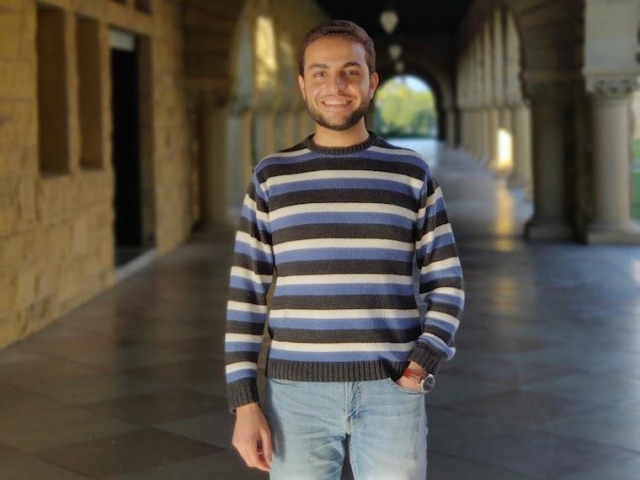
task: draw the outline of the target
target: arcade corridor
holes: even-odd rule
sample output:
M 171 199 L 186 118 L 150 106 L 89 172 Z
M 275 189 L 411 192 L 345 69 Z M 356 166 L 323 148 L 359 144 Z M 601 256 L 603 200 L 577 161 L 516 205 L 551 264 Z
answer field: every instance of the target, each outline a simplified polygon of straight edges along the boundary
M 584 246 L 571 243 L 527 243 L 519 238 L 532 209 L 517 191 L 510 191 L 468 156 L 435 143 L 423 146 L 442 185 L 459 242 L 467 284 L 468 306 L 458 335 L 458 355 L 442 370 L 437 388 L 429 399 L 430 455 L 429 480 L 523 480 L 527 479 L 632 480 L 640 469 L 640 252 L 637 247 Z M 231 480 L 267 478 L 245 470 L 229 447 L 232 418 L 227 412 L 223 379 L 222 348 L 227 277 L 231 250 L 231 233 L 222 231 L 213 238 L 198 237 L 79 308 L 41 332 L 0 352 L 0 475 L 3 480 L 70 480 L 93 479 L 143 480 Z

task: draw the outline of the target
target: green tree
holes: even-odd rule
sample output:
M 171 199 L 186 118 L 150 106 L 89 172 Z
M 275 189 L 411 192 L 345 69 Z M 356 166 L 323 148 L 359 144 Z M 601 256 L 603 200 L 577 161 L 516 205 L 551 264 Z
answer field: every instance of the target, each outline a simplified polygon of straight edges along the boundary
M 424 91 L 414 91 L 397 77 L 383 84 L 376 94 L 376 114 L 375 114 L 377 129 L 384 136 L 434 136 L 437 129 L 437 116 L 435 111 L 433 94 L 430 90 Z

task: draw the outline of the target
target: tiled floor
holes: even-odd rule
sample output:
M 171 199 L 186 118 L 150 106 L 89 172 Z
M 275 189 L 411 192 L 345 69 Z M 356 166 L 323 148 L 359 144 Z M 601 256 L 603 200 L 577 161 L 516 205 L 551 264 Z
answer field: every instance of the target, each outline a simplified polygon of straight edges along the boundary
M 640 248 L 590 247 L 567 243 L 527 244 L 518 236 L 531 211 L 520 192 L 511 192 L 462 154 L 427 143 L 421 146 L 434 161 L 435 170 L 444 189 L 460 248 L 467 281 L 468 305 L 458 338 L 458 356 L 440 373 L 438 387 L 429 398 L 430 453 L 429 480 L 522 480 L 539 478 L 573 480 L 637 480 L 640 476 Z M 231 246 L 228 234 L 196 239 L 26 341 L 0 352 L 0 479 L 5 480 L 70 480 L 93 479 L 141 480 L 245 480 L 267 478 L 245 469 L 229 446 L 232 418 L 226 411 L 222 358 L 225 296 Z

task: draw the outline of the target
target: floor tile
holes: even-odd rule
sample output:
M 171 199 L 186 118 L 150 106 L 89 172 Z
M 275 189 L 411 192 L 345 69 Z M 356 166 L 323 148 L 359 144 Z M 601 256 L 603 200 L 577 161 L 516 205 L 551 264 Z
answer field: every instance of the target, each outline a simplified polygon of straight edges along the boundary
M 42 357 L 35 360 L 13 364 L 0 365 L 0 383 L 4 383 L 16 386 L 26 385 L 61 379 L 74 378 L 85 376 L 89 376 L 104 373 L 103 369 L 61 359 L 55 359 Z
M 41 460 L 32 456 L 24 455 L 24 457 L 6 461 L 0 461 L 0 470 L 2 478 L 8 480 L 87 480 L 91 478 Z
M 561 420 L 544 427 L 545 430 L 570 437 L 595 441 L 621 448 L 627 448 L 640 453 L 640 408 L 626 409 L 609 409 L 601 408 L 597 411 Z
M 563 476 L 561 480 L 638 480 L 638 472 L 640 472 L 640 459 L 636 459 L 629 462 L 623 462 L 612 464 L 586 472 L 579 473 L 574 475 Z
M 191 390 L 175 388 L 171 388 L 140 395 L 134 395 L 109 401 L 96 403 L 85 406 L 91 411 L 119 418 L 142 425 L 153 425 L 221 411 L 226 411 L 228 407 L 226 400 Z
M 126 370 L 127 373 L 136 377 L 171 385 L 193 385 L 202 383 L 215 378 L 219 378 L 223 376 L 224 368 L 224 362 L 207 359 L 197 359 L 193 360 L 138 368 L 134 368 Z
M 460 457 L 542 478 L 558 478 L 566 475 L 585 472 L 604 465 L 627 462 L 640 457 L 637 453 L 589 441 L 548 434 L 541 432 L 528 431 L 521 433 L 509 435 L 477 444 L 461 446 L 449 453 Z
M 536 392 L 560 397 L 578 401 L 588 398 L 590 402 L 610 406 L 620 406 L 640 401 L 640 381 L 623 375 L 608 375 L 604 373 L 581 373 L 521 387 L 522 390 Z
M 223 411 L 201 416 L 187 418 L 182 420 L 156 424 L 155 427 L 164 430 L 172 432 L 183 436 L 201 441 L 225 448 L 231 448 L 231 441 L 236 417 L 227 410 Z
M 514 391 L 458 402 L 450 403 L 441 407 L 448 410 L 491 420 L 512 421 L 527 425 L 541 425 L 561 418 L 594 410 L 596 406 L 582 402 L 577 402 L 556 397 L 527 392 Z
M 77 408 L 65 408 L 52 411 L 31 412 L 24 415 L 17 415 L 10 419 L 5 419 L 0 425 L 0 441 L 7 445 L 30 452 L 34 452 L 48 447 L 95 438 L 105 437 L 139 428 L 139 426 L 110 417 L 96 414 Z
M 103 479 L 171 464 L 190 459 L 207 456 L 220 451 L 217 447 L 181 437 L 170 433 L 152 429 L 141 429 L 115 436 L 52 448 L 39 452 L 39 456 L 53 463 L 93 478 Z
M 167 466 L 158 467 L 141 472 L 114 477 L 112 480 L 174 480 L 178 479 L 201 480 L 268 480 L 268 474 L 249 468 L 244 465 L 236 452 L 227 450 L 219 453 Z
M 122 374 L 108 374 L 33 384 L 24 387 L 24 388 L 58 400 L 66 404 L 75 405 L 88 404 L 117 399 L 140 394 L 148 393 L 166 388 L 160 384 Z
M 428 458 L 428 480 L 531 480 L 539 478 L 510 470 L 501 469 L 484 464 L 451 456 L 437 452 L 430 452 Z

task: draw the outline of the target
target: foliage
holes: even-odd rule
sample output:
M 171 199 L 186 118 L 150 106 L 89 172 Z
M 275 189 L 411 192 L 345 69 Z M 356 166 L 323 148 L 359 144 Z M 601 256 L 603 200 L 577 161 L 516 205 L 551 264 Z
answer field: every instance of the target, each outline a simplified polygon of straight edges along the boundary
M 426 136 L 435 137 L 437 133 L 437 117 L 433 95 L 431 91 L 415 91 L 410 88 L 400 79 L 394 78 L 383 85 L 376 94 L 375 124 L 379 133 L 387 137 L 408 136 Z

